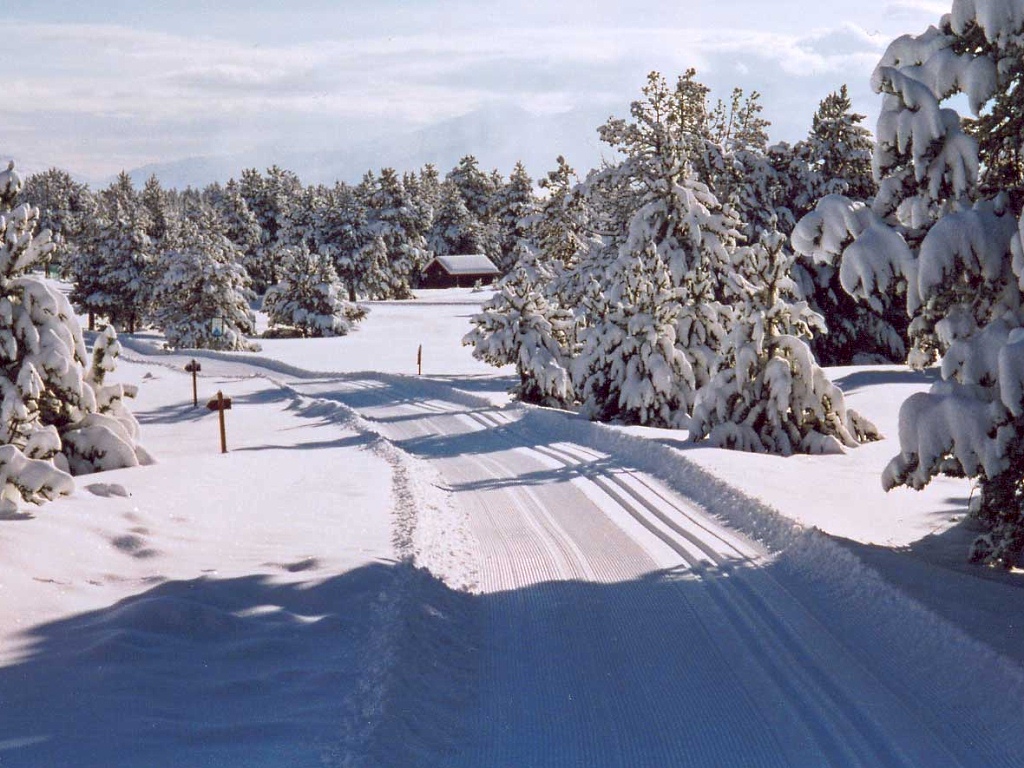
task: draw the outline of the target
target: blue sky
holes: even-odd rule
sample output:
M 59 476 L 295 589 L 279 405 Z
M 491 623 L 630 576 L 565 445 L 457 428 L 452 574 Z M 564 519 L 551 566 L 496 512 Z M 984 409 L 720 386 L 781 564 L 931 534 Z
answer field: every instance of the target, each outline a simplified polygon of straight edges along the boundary
M 0 154 L 12 155 L 29 169 L 57 165 L 95 180 L 124 169 L 191 156 L 237 153 L 256 147 L 285 152 L 328 149 L 425 126 L 490 106 L 513 105 L 541 116 L 578 110 L 595 116 L 594 128 L 607 116 L 624 114 L 653 68 L 671 78 L 693 65 L 716 95 L 726 96 L 733 86 L 760 91 L 774 139 L 795 141 L 805 133 L 816 104 L 829 92 L 848 82 L 858 110 L 869 114 L 871 126 L 880 100 L 869 91 L 868 77 L 887 43 L 901 33 L 919 33 L 950 8 L 949 0 L 773 2 L 754 0 L 608 2 L 604 0 L 473 2 L 294 0 L 288 3 L 223 0 L 146 3 L 124 0 L 53 0 L 41 3 L 4 3 L 4 43 L 0 48 L 5 84 L 0 120 Z M 573 148 L 552 146 L 551 156 Z

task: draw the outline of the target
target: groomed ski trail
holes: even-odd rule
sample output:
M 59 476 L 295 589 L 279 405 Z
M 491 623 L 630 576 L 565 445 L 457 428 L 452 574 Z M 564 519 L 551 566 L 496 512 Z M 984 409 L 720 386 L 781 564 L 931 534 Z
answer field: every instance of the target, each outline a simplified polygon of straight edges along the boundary
M 478 546 L 482 632 L 477 699 L 467 713 L 469 737 L 450 764 L 463 766 L 630 766 L 743 765 L 928 766 L 1015 765 L 1019 730 L 1008 727 L 1021 714 L 1012 707 L 996 712 L 971 711 L 976 692 L 958 690 L 958 675 L 906 667 L 900 659 L 915 658 L 912 632 L 896 639 L 904 648 L 879 635 L 877 648 L 850 647 L 831 615 L 814 612 L 822 597 L 797 560 L 790 564 L 725 527 L 682 496 L 610 455 L 531 427 L 500 409 L 469 405 L 464 396 L 439 397 L 437 387 L 395 377 L 367 377 L 295 385 L 300 392 L 348 403 L 403 449 L 432 463 L 448 484 L 454 500 L 468 515 Z M 992 676 L 1004 672 L 996 659 Z

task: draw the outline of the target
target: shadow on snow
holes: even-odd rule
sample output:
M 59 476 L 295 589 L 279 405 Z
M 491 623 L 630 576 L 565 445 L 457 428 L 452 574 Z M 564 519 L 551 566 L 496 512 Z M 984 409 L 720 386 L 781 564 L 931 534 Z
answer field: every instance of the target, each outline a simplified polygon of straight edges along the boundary
M 843 595 L 828 584 L 809 586 L 785 556 L 763 567 L 667 571 L 620 583 L 544 582 L 482 596 L 452 591 L 428 573 L 403 563 L 368 565 L 319 582 L 279 583 L 267 576 L 168 582 L 106 608 L 31 629 L 25 659 L 0 670 L 0 762 L 7 768 L 31 766 L 121 767 L 335 765 L 454 766 L 621 766 L 792 765 L 812 755 L 819 764 L 903 765 L 906 754 L 946 756 L 992 765 L 1024 748 L 1013 700 L 986 705 L 963 685 L 970 671 L 936 650 L 933 637 L 915 637 L 915 622 L 894 622 L 884 609 L 874 614 L 870 596 Z M 917 710 L 906 721 L 888 722 L 884 701 L 863 701 L 833 673 L 827 651 L 799 642 L 805 612 L 811 632 L 827 626 L 861 665 Z M 781 585 L 804 602 L 783 616 L 767 597 Z

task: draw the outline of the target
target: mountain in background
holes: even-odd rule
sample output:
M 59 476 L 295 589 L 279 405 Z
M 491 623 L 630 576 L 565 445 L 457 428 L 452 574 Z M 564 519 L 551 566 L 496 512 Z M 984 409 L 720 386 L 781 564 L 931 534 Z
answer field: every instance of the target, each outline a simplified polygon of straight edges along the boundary
M 138 188 L 154 173 L 163 185 L 170 188 L 201 187 L 239 177 L 243 169 L 253 167 L 263 170 L 273 164 L 295 172 L 305 184 L 321 183 L 330 185 L 339 180 L 351 183 L 357 183 L 367 171 L 390 167 L 402 172 L 419 170 L 427 163 L 433 163 L 444 176 L 465 155 L 474 155 L 484 170 L 497 169 L 507 176 L 519 160 L 536 179 L 556 167 L 556 157 L 562 153 L 581 176 L 600 163 L 610 150 L 598 140 L 597 127 L 608 119 L 608 114 L 579 110 L 553 115 L 538 115 L 513 106 L 497 106 L 483 109 L 417 130 L 354 143 L 337 149 L 313 151 L 283 151 L 264 148 L 245 153 L 187 158 L 171 162 L 146 165 L 128 172 Z

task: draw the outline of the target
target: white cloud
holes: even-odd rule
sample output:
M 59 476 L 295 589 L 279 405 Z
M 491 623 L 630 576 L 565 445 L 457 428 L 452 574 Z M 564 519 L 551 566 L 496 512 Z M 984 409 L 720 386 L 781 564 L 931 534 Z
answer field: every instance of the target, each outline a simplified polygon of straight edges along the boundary
M 642 8 L 628 10 L 610 0 L 548 4 L 461 5 L 459 21 L 446 26 L 438 8 L 383 0 L 373 13 L 332 5 L 320 26 L 304 15 L 301 27 L 289 27 L 288 18 L 258 4 L 249 15 L 215 15 L 205 36 L 184 32 L 184 20 L 154 31 L 113 24 L 10 23 L 0 57 L 6 76 L 0 131 L 15 153 L 51 154 L 50 162 L 91 173 L 116 171 L 123 166 L 258 144 L 326 146 L 350 137 L 439 121 L 496 101 L 512 102 L 539 113 L 599 107 L 622 114 L 638 94 L 647 70 L 658 69 L 670 77 L 693 65 L 718 94 L 737 86 L 761 91 L 768 115 L 787 138 L 804 130 L 819 99 L 845 81 L 855 96 L 866 96 L 867 77 L 892 34 L 868 33 L 865 19 L 878 14 L 831 0 L 815 4 L 818 27 L 789 22 L 773 5 L 772 27 L 761 25 L 763 4 L 737 0 L 709 10 L 705 3 L 641 0 Z M 911 1 L 888 4 L 878 24 L 897 13 L 907 23 L 931 11 L 931 3 Z

